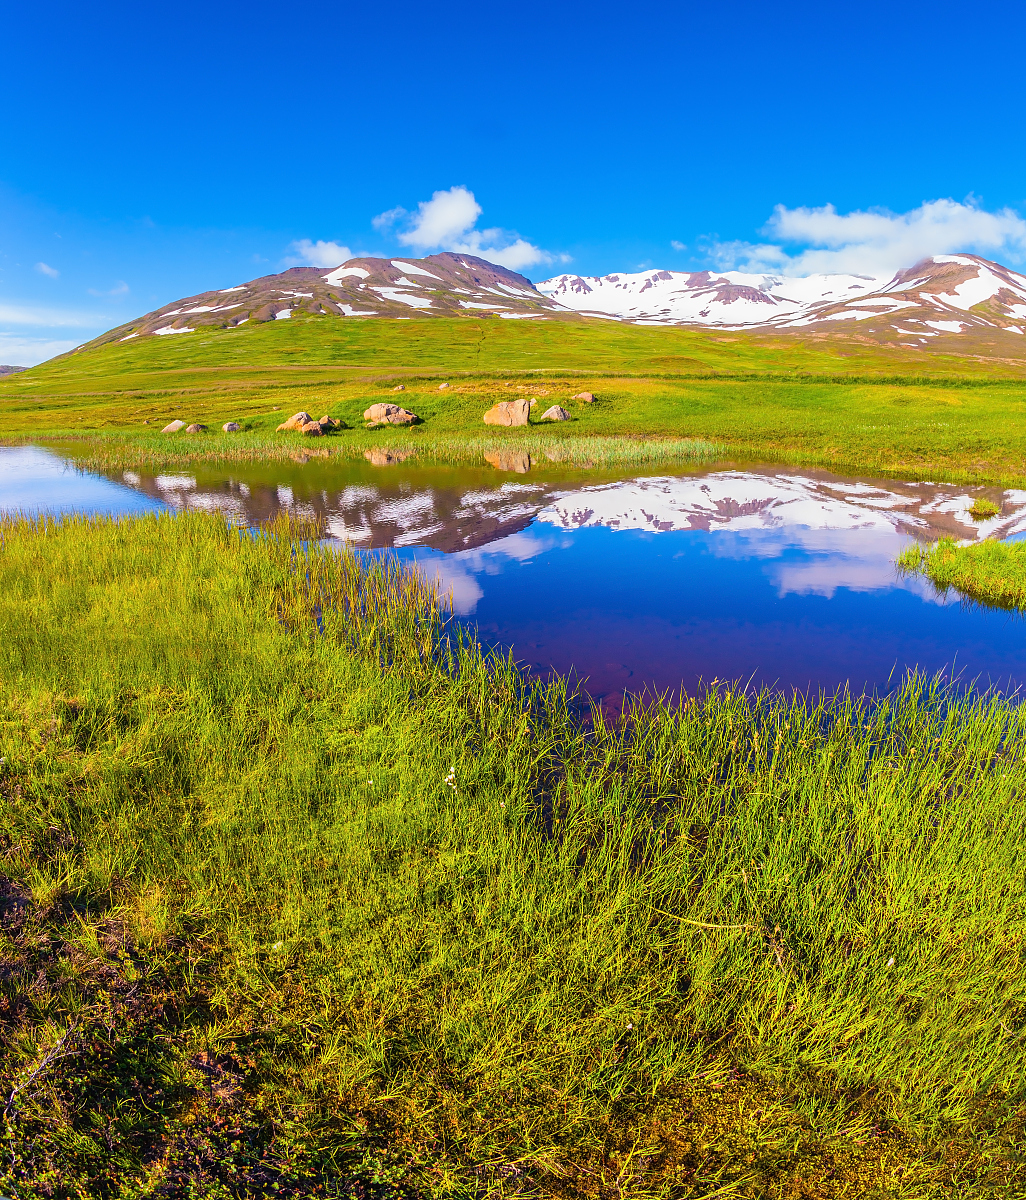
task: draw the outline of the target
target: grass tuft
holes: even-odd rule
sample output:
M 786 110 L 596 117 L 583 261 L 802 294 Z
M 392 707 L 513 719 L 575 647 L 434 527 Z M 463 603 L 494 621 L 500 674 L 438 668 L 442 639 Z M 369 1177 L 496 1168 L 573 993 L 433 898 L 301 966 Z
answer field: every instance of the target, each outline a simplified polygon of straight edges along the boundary
M 991 539 L 965 546 L 950 538 L 943 538 L 929 546 L 914 545 L 902 552 L 897 559 L 897 566 L 906 572 L 925 576 L 942 592 L 952 588 L 966 598 L 992 607 L 1021 610 L 1026 608 L 1026 544 L 1019 542 L 1001 542 Z
M 999 506 L 983 497 L 977 497 L 967 511 L 974 520 L 984 520 L 999 515 L 1001 510 Z

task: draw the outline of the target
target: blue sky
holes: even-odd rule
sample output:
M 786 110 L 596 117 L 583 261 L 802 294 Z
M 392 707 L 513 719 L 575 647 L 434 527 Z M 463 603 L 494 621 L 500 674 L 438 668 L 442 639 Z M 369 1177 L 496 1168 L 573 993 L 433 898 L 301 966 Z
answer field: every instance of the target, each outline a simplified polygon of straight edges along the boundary
M 5 10 L 0 135 L 0 362 L 35 362 L 179 296 L 230 285 L 302 261 L 328 261 L 337 246 L 358 254 L 423 253 L 458 245 L 507 262 L 537 280 L 565 270 L 589 274 L 646 268 L 849 269 L 864 258 L 874 270 L 924 253 L 974 249 L 1012 265 L 1026 265 L 1026 163 L 1021 72 L 1026 10 L 1018 1 L 976 6 L 943 2 L 669 3 L 366 4 L 167 6 L 43 2 Z

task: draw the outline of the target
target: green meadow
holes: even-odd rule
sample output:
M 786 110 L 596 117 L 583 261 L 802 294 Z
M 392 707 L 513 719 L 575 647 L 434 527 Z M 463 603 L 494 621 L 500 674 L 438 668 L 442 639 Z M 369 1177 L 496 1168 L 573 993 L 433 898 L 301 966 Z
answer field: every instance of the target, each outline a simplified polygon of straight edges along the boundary
M 849 470 L 1012 482 L 1026 479 L 1026 361 L 942 355 L 842 338 L 790 338 L 623 325 L 606 321 L 541 323 L 476 319 L 350 320 L 295 318 L 284 321 L 92 346 L 0 382 L 0 437 L 62 443 L 93 461 L 182 461 L 290 454 L 297 439 L 273 434 L 281 419 L 300 409 L 341 417 L 350 428 L 327 440 L 332 453 L 359 454 L 375 446 L 417 450 L 426 456 L 459 458 L 478 454 L 485 442 L 543 453 L 555 442 L 573 462 L 678 458 L 680 442 L 704 442 L 728 457 L 816 464 Z M 480 422 L 486 407 L 513 394 L 538 397 L 537 415 L 556 402 L 571 410 L 571 422 L 498 434 Z M 409 430 L 364 431 L 361 413 L 370 403 L 396 398 L 420 415 L 423 423 Z M 156 431 L 175 417 L 209 425 L 214 432 L 190 439 L 161 437 Z M 246 432 L 230 438 L 216 431 L 228 420 L 240 420 Z M 583 389 L 599 396 L 595 406 L 571 401 Z M 596 460 L 595 439 L 607 442 Z
M 319 548 L 312 529 L 280 523 L 251 535 L 204 513 L 125 520 L 5 521 L 0 526 L 0 793 L 4 806 L 0 923 L 3 1128 L 0 1188 L 17 1198 L 182 1196 L 517 1197 L 1015 1197 L 1023 1195 L 1026 834 L 1026 725 L 1022 709 L 999 698 L 959 698 L 911 678 L 888 700 L 748 696 L 726 686 L 680 705 L 639 704 L 617 723 L 586 712 L 561 682 L 543 686 L 456 636 L 436 598 L 404 571 Z
M 0 520 L 0 1102 L 0 1193 L 23 1200 L 341 1196 L 361 1200 L 521 1197 L 794 1199 L 1026 1197 L 1025 972 L 1026 711 L 1010 698 L 953 693 L 913 676 L 886 697 L 753 695 L 727 683 L 679 703 L 638 699 L 614 720 L 558 680 L 542 684 L 457 631 L 439 598 L 405 568 L 321 547 L 315 526 L 283 522 L 245 532 L 208 513 L 133 519 Z M 764 460 L 985 482 L 1026 481 L 1024 363 L 935 356 L 848 340 L 790 340 L 589 322 L 293 320 L 92 347 L 0 382 L 0 438 L 41 443 L 94 467 L 265 462 L 393 451 L 431 461 L 590 465 L 598 475 L 645 464 Z M 1019 546 L 940 544 L 903 555 L 901 566 L 982 602 L 1022 608 L 1026 587 Z M 499 431 L 481 423 L 484 409 L 513 396 L 566 406 L 570 422 Z M 392 398 L 422 417 L 412 429 L 364 429 L 363 408 Z M 345 427 L 323 439 L 274 432 L 297 409 L 339 417 Z M 210 425 L 206 434 L 159 433 L 175 417 Z

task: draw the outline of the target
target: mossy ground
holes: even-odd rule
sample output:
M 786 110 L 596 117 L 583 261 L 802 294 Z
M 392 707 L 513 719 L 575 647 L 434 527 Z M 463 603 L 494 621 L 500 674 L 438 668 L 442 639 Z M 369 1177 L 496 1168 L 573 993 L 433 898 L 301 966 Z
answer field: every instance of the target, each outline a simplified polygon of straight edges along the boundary
M 958 698 L 912 681 L 886 703 L 753 697 L 726 688 L 678 707 L 635 708 L 622 723 L 581 722 L 560 683 L 542 687 L 466 642 L 451 642 L 431 596 L 409 575 L 315 547 L 307 529 L 282 524 L 253 537 L 206 513 L 122 521 L 6 522 L 0 529 L 0 850 L 0 1100 L 5 1100 L 0 1186 L 17 1197 L 266 1196 L 920 1197 L 1023 1196 L 1023 1079 L 1026 727 L 1022 710 L 1002 699 Z

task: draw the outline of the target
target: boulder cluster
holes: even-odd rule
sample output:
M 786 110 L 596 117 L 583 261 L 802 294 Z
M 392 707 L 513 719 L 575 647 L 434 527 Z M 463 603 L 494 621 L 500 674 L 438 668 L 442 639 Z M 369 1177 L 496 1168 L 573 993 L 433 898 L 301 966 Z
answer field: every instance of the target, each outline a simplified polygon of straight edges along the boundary
M 315 421 L 306 411 L 299 411 L 277 427 L 276 432 L 299 432 L 306 436 L 320 437 L 341 426 L 341 421 L 326 415 Z
M 483 422 L 488 425 L 511 427 L 528 425 L 531 408 L 538 403 L 536 399 L 516 399 L 498 403 L 484 413 Z M 559 405 L 551 405 L 537 420 L 543 422 L 566 421 L 571 419 L 571 413 Z M 591 392 L 583 392 L 572 397 L 585 403 L 593 403 L 595 398 Z
M 483 414 L 483 422 L 488 425 L 506 427 L 528 426 L 532 407 L 538 404 L 537 398 L 518 398 L 497 403 Z M 408 426 L 420 422 L 419 415 L 396 404 L 383 402 L 372 404 L 363 414 L 368 429 L 386 426 Z M 277 426 L 276 432 L 299 432 L 305 436 L 318 437 L 343 427 L 341 421 L 326 415 L 316 420 L 307 412 L 299 411 Z M 189 424 L 181 420 L 174 420 L 164 427 L 162 433 L 171 434 L 184 430 L 189 434 L 207 432 L 208 426 L 199 423 Z M 559 405 L 551 405 L 537 420 L 541 422 L 559 422 L 573 419 L 569 411 Z M 230 421 L 221 426 L 224 433 L 234 433 L 242 430 L 240 422 Z M 595 398 L 592 392 L 580 392 L 572 399 L 586 403 L 593 403 Z M 447 389 L 450 385 L 442 382 L 438 390 Z M 404 385 L 397 385 L 393 391 L 405 390 Z

